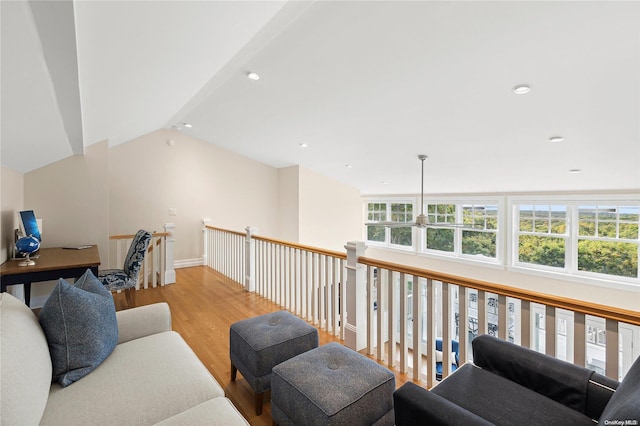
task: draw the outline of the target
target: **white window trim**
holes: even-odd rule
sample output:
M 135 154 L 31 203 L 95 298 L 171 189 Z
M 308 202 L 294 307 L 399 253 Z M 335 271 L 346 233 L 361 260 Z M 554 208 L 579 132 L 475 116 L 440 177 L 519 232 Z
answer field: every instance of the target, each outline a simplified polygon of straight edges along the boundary
M 425 248 L 426 242 L 426 229 L 420 229 L 421 237 L 420 245 L 416 247 L 418 254 L 432 256 L 440 258 L 464 260 L 474 263 L 479 263 L 491 265 L 503 265 L 505 258 L 505 236 L 506 225 L 505 218 L 505 196 L 495 197 L 496 196 L 489 197 L 462 196 L 458 197 L 451 197 L 429 198 L 425 198 L 425 211 L 428 204 L 453 204 L 460 206 L 472 204 L 475 205 L 497 205 L 497 217 L 499 226 L 496 232 L 496 257 L 492 258 L 483 256 L 466 254 L 462 253 L 462 228 L 448 228 L 454 230 L 454 252 L 448 252 Z M 456 223 L 461 223 L 463 215 L 462 208 L 456 208 Z
M 496 268 L 514 272 L 603 287 L 640 292 L 640 278 L 631 278 L 581 271 L 573 267 L 574 273 L 564 271 L 577 263 L 577 252 L 566 258 L 565 268 L 555 268 L 517 262 L 517 243 L 515 239 L 514 222 L 516 205 L 525 204 L 542 204 L 574 206 L 588 204 L 597 204 L 640 205 L 640 193 L 627 193 L 629 194 L 523 195 L 477 196 L 451 196 L 425 199 L 425 204 L 443 203 L 448 204 L 497 204 L 499 226 L 496 242 L 496 259 L 470 255 L 458 255 L 454 253 L 423 249 L 425 244 L 426 230 L 417 228 L 413 231 L 412 239 L 413 247 L 391 245 L 388 227 L 385 236 L 385 243 L 366 240 L 366 225 L 363 226 L 364 242 L 373 248 L 447 261 L 478 265 L 483 267 Z M 366 223 L 368 202 L 413 202 L 414 217 L 420 212 L 420 197 L 391 196 L 389 197 L 363 197 L 363 213 Z M 568 217 L 567 227 L 573 227 L 574 217 Z M 567 250 L 573 251 L 568 246 Z
M 577 270 L 577 249 L 576 245 L 579 239 L 577 230 L 578 222 L 575 216 L 579 205 L 589 204 L 604 205 L 608 204 L 640 206 L 640 194 L 617 194 L 613 195 L 591 194 L 589 195 L 561 195 L 515 196 L 507 197 L 507 208 L 510 213 L 508 217 L 509 222 L 507 248 L 508 257 L 506 265 L 508 270 L 535 275 L 548 276 L 569 281 L 617 288 L 627 290 L 632 289 L 640 291 L 640 277 L 632 278 Z M 517 212 L 518 206 L 524 204 L 567 205 L 567 224 L 565 268 L 558 268 L 519 262 L 518 257 L 517 228 L 520 224 L 515 220 L 520 216 Z
M 363 236 L 365 237 L 363 241 L 368 245 L 378 248 L 387 248 L 404 252 L 411 252 L 415 251 L 417 234 L 414 228 L 412 231 L 412 246 L 405 246 L 391 243 L 391 230 L 389 227 L 385 227 L 385 242 L 372 241 L 367 239 L 368 208 L 368 203 L 383 203 L 387 204 L 387 221 L 391 221 L 390 204 L 412 204 L 414 222 L 417 215 L 416 210 L 416 199 L 413 197 L 372 197 L 363 199 L 363 212 L 365 220 L 363 226 Z

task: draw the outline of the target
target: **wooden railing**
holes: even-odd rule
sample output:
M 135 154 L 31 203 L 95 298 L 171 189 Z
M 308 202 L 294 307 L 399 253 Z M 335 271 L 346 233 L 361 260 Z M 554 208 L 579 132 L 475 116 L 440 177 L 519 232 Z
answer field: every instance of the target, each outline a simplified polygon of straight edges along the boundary
M 252 235 L 252 230 L 248 227 L 246 234 L 205 225 L 205 264 L 221 273 L 232 280 L 274 302 L 327 331 L 344 339 L 344 312 L 340 308 L 340 295 L 344 293 L 345 274 L 344 269 L 345 254 Z
M 334 335 L 344 339 L 344 309 L 341 309 L 341 295 L 345 294 L 345 268 L 346 254 L 262 237 L 254 236 L 255 248 L 253 252 L 255 257 L 255 291 L 259 294 Z
M 171 226 L 165 226 L 165 232 L 154 232 L 146 254 L 140 271 L 136 290 L 142 289 L 153 288 L 167 284 L 175 283 L 175 278 L 173 252 L 173 237 L 172 232 L 168 232 L 167 229 L 173 229 L 172 224 L 166 224 Z M 115 257 L 110 256 L 111 261 L 109 267 L 115 269 L 122 269 L 126 256 L 135 234 L 126 234 L 124 235 L 113 235 L 109 237 L 111 249 L 115 250 Z
M 633 311 L 535 292 L 473 279 L 426 270 L 359 256 L 358 262 L 367 267 L 367 294 L 384 296 L 367 300 L 367 338 L 367 353 L 395 368 L 397 364 L 401 373 L 411 372 L 414 380 L 426 380 L 428 387 L 435 381 L 434 363 L 428 363 L 422 369 L 423 355 L 429 360 L 435 356 L 435 340 L 440 337 L 444 343 L 453 340 L 459 341 L 459 358 L 461 363 L 471 359 L 470 342 L 473 335 L 490 333 L 527 347 L 533 347 L 532 306 L 541 304 L 544 314 L 544 352 L 552 356 L 558 356 L 557 312 L 568 311 L 570 320 L 565 332 L 565 344 L 572 349 L 566 360 L 582 366 L 587 365 L 587 351 L 589 347 L 586 329 L 587 318 L 594 317 L 602 320 L 606 330 L 605 352 L 606 356 L 605 374 L 617 380 L 625 374 L 626 368 L 620 371 L 619 352 L 620 324 L 640 326 L 640 312 Z M 442 359 L 449 359 L 452 346 L 442 344 Z M 443 376 L 450 374 L 451 365 L 443 362 Z M 477 324 L 477 329 L 467 331 L 469 322 Z M 376 345 L 381 341 L 387 343 L 386 352 L 382 345 Z M 426 321 L 412 321 L 425 315 Z M 411 318 L 401 322 L 399 318 Z M 513 320 L 507 319 L 510 312 Z
M 231 231 L 206 225 L 205 227 L 204 248 L 204 264 L 212 268 L 238 283 L 243 283 L 245 276 L 245 243 L 246 233 Z
M 251 227 L 243 233 L 205 226 L 205 252 L 209 260 L 207 264 L 242 285 L 345 340 L 347 345 L 356 350 L 361 350 L 403 373 L 410 373 L 414 380 L 424 382 L 429 388 L 436 382 L 435 363 L 427 361 L 436 359 L 436 339 L 459 342 L 459 363 L 471 360 L 471 340 L 475 335 L 487 333 L 577 364 L 595 369 L 614 379 L 622 378 L 635 358 L 633 347 L 640 344 L 640 312 L 621 309 L 428 270 L 364 257 L 364 243 L 347 243 L 347 254 L 253 235 Z M 442 359 L 449 360 L 452 352 L 451 345 L 442 344 Z M 450 375 L 452 367 L 449 362 L 442 362 L 443 376 Z

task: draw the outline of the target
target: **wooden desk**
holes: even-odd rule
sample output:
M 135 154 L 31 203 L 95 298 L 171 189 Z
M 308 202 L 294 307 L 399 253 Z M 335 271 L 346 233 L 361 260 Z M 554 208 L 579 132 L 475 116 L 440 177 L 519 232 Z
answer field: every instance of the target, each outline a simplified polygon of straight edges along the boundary
M 29 307 L 30 303 L 31 282 L 58 280 L 60 278 L 78 278 L 89 268 L 97 277 L 100 260 L 98 249 L 96 245 L 81 250 L 57 248 L 42 248 L 37 252 L 38 258 L 32 258 L 37 263 L 32 266 L 19 266 L 18 264 L 22 259 L 15 260 L 11 259 L 0 265 L 0 291 L 5 293 L 7 285 L 24 284 L 25 302 Z

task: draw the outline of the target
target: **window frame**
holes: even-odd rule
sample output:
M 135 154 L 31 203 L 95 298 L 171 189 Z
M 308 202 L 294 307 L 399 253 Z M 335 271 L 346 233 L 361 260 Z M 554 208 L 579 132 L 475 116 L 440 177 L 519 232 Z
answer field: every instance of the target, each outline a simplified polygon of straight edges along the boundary
M 600 195 L 584 196 L 554 195 L 525 197 L 527 196 L 517 196 L 509 197 L 509 218 L 511 223 L 509 228 L 508 247 L 509 258 L 507 262 L 508 268 L 520 272 L 526 272 L 551 276 L 557 278 L 585 283 L 634 285 L 637 290 L 640 281 L 640 265 L 636 277 L 631 277 L 580 270 L 578 263 L 578 246 L 580 240 L 591 239 L 600 241 L 631 242 L 627 239 L 620 239 L 600 237 L 591 238 L 579 235 L 580 220 L 579 215 L 580 206 L 640 207 L 640 196 L 636 194 L 630 195 Z M 519 205 L 562 205 L 566 207 L 567 214 L 566 222 L 565 259 L 564 268 L 533 264 L 519 261 L 519 236 L 523 234 L 519 230 Z M 640 229 L 637 240 L 630 240 L 638 247 L 638 258 L 640 264 Z
M 420 244 L 417 248 L 417 252 L 422 255 L 462 260 L 494 265 L 499 265 L 504 263 L 504 231 L 507 227 L 505 221 L 504 209 L 505 201 L 504 197 L 441 197 L 425 199 L 424 210 L 429 217 L 428 208 L 429 205 L 455 205 L 455 223 L 463 223 L 464 209 L 470 206 L 496 206 L 496 214 L 497 226 L 495 230 L 475 230 L 471 228 L 438 226 L 439 227 L 427 227 L 419 230 L 419 240 Z M 495 258 L 485 256 L 477 254 L 471 254 L 463 253 L 462 249 L 463 231 L 472 231 L 487 233 L 495 233 L 496 245 L 496 254 Z M 453 246 L 453 251 L 449 252 L 426 247 L 427 241 L 427 229 L 449 229 L 453 230 L 454 237 Z
M 385 228 L 385 240 L 381 242 L 367 240 L 367 225 L 363 226 L 364 240 L 368 246 L 406 253 L 411 252 L 419 256 L 498 268 L 513 272 L 612 288 L 640 290 L 640 265 L 638 267 L 638 277 L 628 277 L 588 271 L 578 270 L 578 257 L 579 227 L 578 206 L 593 206 L 640 207 L 640 193 L 630 193 L 618 194 L 545 194 L 455 196 L 431 197 L 424 199 L 426 213 L 428 204 L 454 204 L 458 205 L 456 214 L 461 214 L 464 205 L 497 205 L 498 227 L 496 234 L 496 259 L 477 255 L 463 254 L 461 248 L 462 239 L 458 236 L 454 252 L 448 252 L 426 249 L 426 228 L 412 228 L 412 247 L 398 245 L 390 243 L 390 228 Z M 565 264 L 564 268 L 533 264 L 519 261 L 518 246 L 520 232 L 517 228 L 519 224 L 519 213 L 514 209 L 523 204 L 564 205 L 567 209 L 566 223 Z M 363 196 L 364 219 L 366 224 L 368 203 L 386 203 L 390 213 L 391 203 L 413 203 L 413 211 L 414 219 L 420 211 L 420 196 L 383 196 L 369 197 Z M 637 243 L 639 264 L 640 264 L 640 229 Z M 448 228 L 461 235 L 462 228 Z M 458 216 L 455 223 L 462 222 L 462 217 Z
M 416 200 L 412 197 L 377 197 L 373 198 L 366 198 L 363 203 L 364 217 L 365 218 L 364 229 L 365 243 L 376 247 L 389 248 L 404 251 L 413 251 L 416 244 L 416 233 L 414 227 L 411 228 L 411 236 L 412 244 L 408 246 L 392 243 L 391 236 L 391 227 L 385 227 L 384 234 L 385 236 L 384 241 L 376 241 L 368 239 L 368 226 L 376 226 L 374 225 L 367 225 L 365 224 L 371 221 L 367 218 L 369 213 L 368 206 L 370 204 L 386 204 L 386 221 L 392 221 L 392 204 L 404 204 L 412 206 L 412 217 L 408 223 L 410 224 L 415 222 L 416 212 Z
M 538 201 L 534 202 L 513 203 L 511 219 L 512 223 L 511 232 L 509 238 L 512 247 L 510 264 L 515 267 L 526 268 L 530 268 L 545 271 L 560 273 L 569 273 L 572 260 L 569 255 L 571 252 L 571 243 L 570 238 L 572 222 L 571 211 L 570 206 L 565 203 L 555 202 Z M 564 267 L 557 267 L 520 261 L 519 251 L 520 235 L 527 235 L 563 239 L 565 244 Z M 535 207 L 545 205 L 549 207 L 556 206 L 561 206 L 565 207 L 565 234 L 550 233 L 535 232 L 535 214 L 534 217 L 534 227 L 532 231 L 520 231 L 519 227 L 520 223 L 520 214 L 519 205 L 531 205 Z

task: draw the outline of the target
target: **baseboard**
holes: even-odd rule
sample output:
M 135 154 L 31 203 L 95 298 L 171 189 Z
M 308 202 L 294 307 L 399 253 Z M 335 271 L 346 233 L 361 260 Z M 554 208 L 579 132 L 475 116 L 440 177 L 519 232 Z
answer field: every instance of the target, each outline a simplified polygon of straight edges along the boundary
M 174 267 L 175 269 L 191 267 L 198 266 L 202 266 L 203 264 L 203 259 L 201 258 L 197 258 L 193 259 L 188 259 L 178 260 L 174 261 Z

